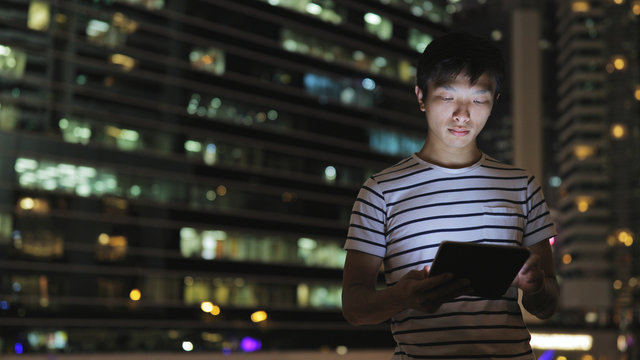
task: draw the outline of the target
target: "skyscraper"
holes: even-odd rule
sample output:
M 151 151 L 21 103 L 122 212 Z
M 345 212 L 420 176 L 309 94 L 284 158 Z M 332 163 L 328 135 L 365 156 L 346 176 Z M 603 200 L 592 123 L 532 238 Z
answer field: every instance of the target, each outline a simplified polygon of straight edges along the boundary
M 640 230 L 639 213 L 640 205 L 640 165 L 637 160 L 640 155 L 639 91 L 638 20 L 640 13 L 640 1 L 559 1 L 557 14 L 558 50 L 558 143 L 556 159 L 559 165 L 559 178 L 555 180 L 559 186 L 561 197 L 558 204 L 561 225 L 558 250 L 561 261 L 559 272 L 562 278 L 563 299 L 562 308 L 568 322 L 619 327 L 623 338 L 619 343 L 620 351 L 626 351 L 626 337 L 638 323 L 637 303 L 638 281 L 638 246 L 634 241 Z
M 353 330 L 340 315 L 340 282 L 344 239 L 351 207 L 359 186 L 370 175 L 421 147 L 425 128 L 412 92 L 417 55 L 431 39 L 449 29 L 452 9 L 442 1 L 404 0 L 357 1 L 105 0 L 11 0 L 0 3 L 0 325 L 0 353 L 205 350 L 228 352 L 262 349 L 389 345 L 387 326 Z

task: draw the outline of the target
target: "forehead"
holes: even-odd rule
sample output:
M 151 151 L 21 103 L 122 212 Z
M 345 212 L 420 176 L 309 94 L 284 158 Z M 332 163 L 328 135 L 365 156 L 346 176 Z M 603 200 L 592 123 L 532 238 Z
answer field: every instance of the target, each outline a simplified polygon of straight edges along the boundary
M 463 72 L 444 80 L 437 83 L 430 82 L 429 87 L 436 89 L 442 88 L 443 89 L 448 89 L 462 87 L 469 87 L 474 88 L 480 90 L 487 90 L 493 92 L 496 86 L 495 80 L 492 76 L 485 72 L 472 83 L 471 78 L 468 74 Z

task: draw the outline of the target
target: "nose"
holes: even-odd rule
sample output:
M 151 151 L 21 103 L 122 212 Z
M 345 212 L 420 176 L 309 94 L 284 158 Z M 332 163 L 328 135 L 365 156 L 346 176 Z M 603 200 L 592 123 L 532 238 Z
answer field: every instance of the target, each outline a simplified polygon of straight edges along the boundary
M 453 117 L 456 122 L 468 122 L 470 119 L 469 107 L 467 103 L 466 102 L 462 102 L 460 103 L 459 103 L 455 110 L 453 114 Z

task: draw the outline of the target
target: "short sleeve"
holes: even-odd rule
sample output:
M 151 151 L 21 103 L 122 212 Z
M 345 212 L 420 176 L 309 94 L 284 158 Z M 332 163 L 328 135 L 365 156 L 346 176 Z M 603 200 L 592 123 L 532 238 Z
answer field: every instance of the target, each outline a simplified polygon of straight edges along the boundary
M 556 235 L 556 229 L 551 217 L 549 209 L 546 202 L 540 185 L 533 175 L 528 178 L 526 206 L 527 210 L 523 241 L 523 246 L 531 246 L 541 241 L 546 240 Z
M 365 183 L 360 190 L 353 207 L 346 241 L 344 246 L 345 250 L 356 250 L 383 258 L 386 252 L 386 238 L 385 233 L 386 225 L 386 204 L 378 183 L 373 178 L 369 178 Z

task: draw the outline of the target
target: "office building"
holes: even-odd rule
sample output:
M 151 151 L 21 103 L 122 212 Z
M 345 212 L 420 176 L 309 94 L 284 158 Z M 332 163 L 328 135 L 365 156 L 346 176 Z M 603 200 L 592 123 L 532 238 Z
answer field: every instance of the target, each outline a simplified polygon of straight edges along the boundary
M 357 328 L 347 325 L 340 313 L 342 248 L 353 201 L 365 178 L 421 147 L 425 126 L 413 94 L 416 56 L 432 38 L 450 29 L 453 6 L 442 1 L 406 0 L 250 0 L 4 0 L 0 7 L 0 353 L 171 351 L 203 351 L 224 352 L 303 348 L 345 351 L 345 347 L 392 347 L 388 326 Z

